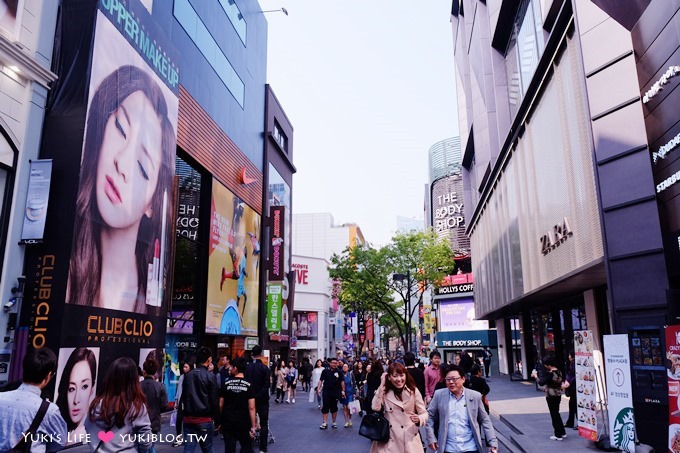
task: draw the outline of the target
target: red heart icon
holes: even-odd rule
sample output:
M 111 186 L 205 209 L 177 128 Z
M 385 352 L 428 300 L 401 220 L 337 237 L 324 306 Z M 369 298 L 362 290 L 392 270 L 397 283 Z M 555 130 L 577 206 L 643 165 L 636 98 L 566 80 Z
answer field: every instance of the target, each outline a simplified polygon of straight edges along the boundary
M 107 443 L 112 440 L 114 436 L 114 432 L 110 431 L 101 431 L 99 432 L 98 433 L 98 437 L 102 442 Z

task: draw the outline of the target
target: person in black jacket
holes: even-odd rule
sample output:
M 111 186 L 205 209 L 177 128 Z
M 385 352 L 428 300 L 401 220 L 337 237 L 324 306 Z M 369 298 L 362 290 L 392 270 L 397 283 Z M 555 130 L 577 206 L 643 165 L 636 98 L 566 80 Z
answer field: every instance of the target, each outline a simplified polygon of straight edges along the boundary
M 197 352 L 197 358 L 198 366 L 185 375 L 183 386 L 181 401 L 183 413 L 183 429 L 185 444 L 184 453 L 193 453 L 198 442 L 203 453 L 213 453 L 214 422 L 219 419 L 218 392 L 217 383 L 213 374 L 208 371 L 208 367 L 212 362 L 212 351 L 206 347 L 200 347 Z
M 566 380 L 569 384 L 565 390 L 565 394 L 569 399 L 569 413 L 568 418 L 564 426 L 569 428 L 578 429 L 578 424 L 576 416 L 577 412 L 576 385 L 576 379 L 574 353 L 569 351 L 568 356 L 569 363 L 566 376 Z
M 476 364 L 472 366 L 472 367 L 470 372 L 471 376 L 469 381 L 466 381 L 466 387 L 467 387 L 478 392 L 482 395 L 482 402 L 488 415 L 490 411 L 488 401 L 486 396 L 490 391 L 488 384 L 484 378 L 482 374 L 482 368 Z
M 165 386 L 156 380 L 156 376 L 159 366 L 158 362 L 153 359 L 148 359 L 143 363 L 144 379 L 141 383 L 142 392 L 145 394 L 147 401 L 147 409 L 151 424 L 152 433 L 156 434 L 160 432 L 161 426 L 161 413 L 167 409 L 168 403 L 168 398 Z
M 549 410 L 554 431 L 554 435 L 550 436 L 551 440 L 561 441 L 567 436 L 564 425 L 560 416 L 559 409 L 562 391 L 562 384 L 564 380 L 564 376 L 561 370 L 556 367 L 556 360 L 554 356 L 550 354 L 543 358 L 543 365 L 545 372 L 539 377 L 536 371 L 532 372 L 532 377 L 538 380 L 538 384 L 545 387 L 546 393 L 546 399 Z
M 413 378 L 415 382 L 417 388 L 420 392 L 424 401 L 425 397 L 425 379 L 423 370 L 419 368 L 415 367 L 415 355 L 409 351 L 403 355 L 404 364 L 408 372 Z
M 252 350 L 253 362 L 248 365 L 245 374 L 245 379 L 251 383 L 255 396 L 256 411 L 259 417 L 260 430 L 259 443 L 260 452 L 266 452 L 267 450 L 269 431 L 268 421 L 269 413 L 269 393 L 271 377 L 269 368 L 262 363 L 262 347 L 259 345 L 255 345 Z

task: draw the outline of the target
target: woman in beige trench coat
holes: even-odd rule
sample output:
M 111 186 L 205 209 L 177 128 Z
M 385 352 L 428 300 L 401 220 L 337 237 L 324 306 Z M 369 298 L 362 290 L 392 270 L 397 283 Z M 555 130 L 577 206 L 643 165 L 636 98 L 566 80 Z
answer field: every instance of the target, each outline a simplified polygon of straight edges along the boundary
M 379 412 L 384 405 L 385 417 L 390 424 L 390 440 L 384 443 L 373 441 L 370 453 L 423 453 L 423 447 L 418 427 L 425 425 L 428 416 L 422 395 L 417 389 L 415 382 L 404 366 L 399 363 L 391 363 L 381 379 L 381 383 L 376 392 L 372 402 L 372 409 Z

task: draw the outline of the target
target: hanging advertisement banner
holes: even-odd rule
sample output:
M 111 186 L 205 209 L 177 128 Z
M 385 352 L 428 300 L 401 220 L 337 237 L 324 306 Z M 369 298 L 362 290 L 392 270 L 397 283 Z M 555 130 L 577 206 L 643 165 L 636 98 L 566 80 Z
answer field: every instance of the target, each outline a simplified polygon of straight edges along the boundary
M 271 244 L 269 258 L 270 265 L 269 276 L 269 281 L 279 281 L 284 280 L 285 270 L 284 232 L 285 227 L 284 218 L 285 207 L 281 206 L 272 206 L 270 209 L 271 233 Z
M 628 340 L 628 335 L 624 334 L 608 335 L 603 336 L 607 393 L 610 442 L 612 446 L 629 453 L 635 453 L 635 429 L 632 394 L 631 377 L 631 369 Z
M 27 192 L 21 241 L 26 243 L 40 241 L 43 239 L 50 188 L 52 168 L 52 159 L 46 159 L 42 160 L 34 160 L 30 162 L 30 174 Z
M 666 346 L 668 389 L 669 423 L 669 430 L 668 451 L 673 452 L 680 451 L 680 325 L 666 326 Z
M 206 323 L 206 333 L 213 333 L 235 335 L 257 335 L 259 280 L 259 257 L 260 249 L 257 237 L 259 233 L 260 216 L 217 180 L 213 178 L 209 247 Z
M 593 343 L 592 332 L 588 330 L 574 331 L 575 371 L 576 373 L 577 407 L 578 431 L 580 436 L 593 441 L 598 440 L 597 417 L 596 413 L 597 405 L 596 399 L 597 391 L 596 376 L 593 355 Z
M 267 284 L 267 307 L 265 324 L 266 322 L 266 328 L 268 332 L 279 332 L 281 329 L 281 319 L 283 284 L 271 282 Z

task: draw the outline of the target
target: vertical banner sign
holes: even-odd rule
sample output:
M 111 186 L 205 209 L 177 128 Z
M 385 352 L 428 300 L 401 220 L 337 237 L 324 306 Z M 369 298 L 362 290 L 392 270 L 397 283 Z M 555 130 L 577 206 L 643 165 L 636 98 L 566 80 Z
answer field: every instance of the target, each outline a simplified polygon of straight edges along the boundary
M 52 167 L 52 159 L 41 160 L 31 161 L 30 166 L 30 174 L 27 193 L 21 241 L 26 242 L 39 241 L 43 239 L 50 188 Z
M 579 435 L 595 442 L 598 438 L 597 423 L 597 417 L 596 413 L 597 405 L 596 400 L 597 390 L 596 377 L 593 356 L 593 343 L 592 332 L 588 330 L 574 331 L 575 370 L 576 374 L 577 406 L 578 429 Z
M 674 452 L 680 451 L 680 325 L 673 325 L 666 327 L 666 347 L 668 386 L 669 418 L 669 431 L 668 452 Z
M 266 328 L 268 332 L 279 332 L 281 329 L 281 318 L 282 302 L 283 284 L 271 282 L 267 284 L 267 299 L 266 324 Z
M 284 280 L 285 271 L 284 252 L 284 214 L 285 208 L 282 206 L 272 206 L 270 209 L 270 218 L 272 226 L 271 231 L 271 244 L 269 260 L 270 266 L 269 281 L 280 281 Z
M 628 340 L 628 336 L 624 334 L 604 335 L 604 350 L 608 403 L 609 433 L 611 445 L 622 451 L 630 453 L 635 453 L 635 429 L 632 394 L 631 377 L 631 369 Z
M 213 180 L 209 248 L 206 320 L 206 332 L 233 335 L 257 335 L 257 326 L 259 302 L 259 260 L 260 246 L 257 238 L 260 228 L 260 216 L 240 199 L 215 179 Z

